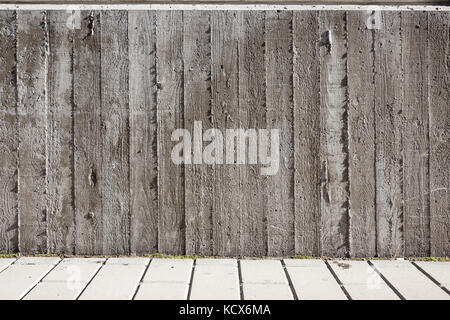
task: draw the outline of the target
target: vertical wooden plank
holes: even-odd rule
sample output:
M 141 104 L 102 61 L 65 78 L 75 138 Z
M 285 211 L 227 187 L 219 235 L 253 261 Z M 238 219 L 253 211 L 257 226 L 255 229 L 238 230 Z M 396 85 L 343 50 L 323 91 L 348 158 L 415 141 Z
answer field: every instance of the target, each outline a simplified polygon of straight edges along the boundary
M 367 28 L 366 23 L 368 17 L 366 11 L 349 11 L 347 15 L 348 51 L 348 95 L 349 99 L 348 112 L 348 128 L 349 176 L 349 248 L 351 257 L 376 256 L 376 228 L 375 205 L 375 163 L 374 92 L 374 30 Z
M 449 110 L 450 96 L 450 12 L 429 12 L 428 16 L 429 66 L 429 95 L 430 161 L 430 188 L 431 244 L 431 256 L 450 256 L 450 198 L 449 194 L 450 180 L 449 176 L 450 150 L 450 114 Z
M 212 86 L 212 118 L 213 127 L 220 130 L 225 134 L 225 129 L 235 129 L 239 127 L 238 70 L 238 40 L 239 34 L 238 13 L 234 11 L 212 11 L 211 16 L 211 34 Z M 241 224 L 240 213 L 239 165 L 225 164 L 226 158 L 225 153 L 223 157 L 224 165 L 215 165 L 215 176 L 213 228 L 213 255 L 234 256 L 239 255 L 240 233 Z
M 128 65 L 128 16 L 126 11 L 101 11 L 101 88 L 102 130 L 102 200 L 103 206 L 102 210 L 103 226 L 103 254 L 130 254 L 130 238 L 129 234 L 130 222 L 130 210 L 129 203 L 130 199 L 129 144 L 129 105 L 128 78 L 129 74 Z
M 349 252 L 348 232 L 349 228 L 348 205 L 349 194 L 348 177 L 348 107 L 347 102 L 348 98 L 347 81 L 347 25 L 346 21 L 347 13 L 343 11 L 320 11 L 319 16 L 320 25 L 319 29 L 321 41 L 320 46 L 321 75 L 320 80 L 321 109 L 320 134 L 321 150 L 320 154 L 321 168 L 321 243 L 323 255 L 339 257 L 347 256 Z
M 101 113 L 100 62 L 100 23 L 99 12 L 80 11 L 81 27 L 74 30 L 73 76 L 74 104 L 74 191 L 76 238 L 75 254 L 103 254 L 102 241 L 103 237 L 102 230 L 102 201 L 101 196 L 102 170 Z
M 49 33 L 49 64 L 48 68 L 49 102 L 47 118 L 48 126 L 48 137 L 47 141 L 48 155 L 47 173 L 48 203 L 48 251 L 54 253 L 61 253 L 74 254 L 74 217 L 72 191 L 72 158 L 72 139 L 73 135 L 72 128 L 72 52 L 73 21 L 72 12 L 62 11 L 48 11 Z
M 175 254 L 184 254 L 185 248 L 184 185 L 184 165 L 175 165 L 171 159 L 171 150 L 172 146 L 171 137 L 173 130 L 184 127 L 183 106 L 183 70 L 184 70 L 182 49 L 183 33 L 183 11 L 157 11 L 156 46 L 156 56 L 157 62 L 156 69 L 158 90 L 157 95 L 158 137 L 158 188 L 159 210 L 159 231 L 158 248 L 160 253 Z
M 404 97 L 403 110 L 404 121 L 403 132 L 403 151 L 404 211 L 405 235 L 405 256 L 428 256 L 430 252 L 429 174 L 429 130 L 428 104 L 427 35 L 427 12 L 402 12 L 403 47 L 402 54 L 404 76 L 403 99 Z
M 384 11 L 379 14 L 380 21 L 375 21 L 381 28 L 374 31 L 375 41 L 374 51 L 375 65 L 375 100 L 376 170 L 376 209 L 377 255 L 381 257 L 395 257 L 404 255 L 403 235 L 402 157 L 402 95 L 403 75 L 401 61 L 402 53 L 401 13 Z
M 17 99 L 16 92 L 17 88 L 16 67 L 16 12 L 12 11 L 0 11 L 0 43 L 2 43 L 0 50 L 0 150 L 1 155 L 0 161 L 0 253 L 12 253 L 18 251 L 18 213 L 17 209 L 18 205 L 17 190 L 17 154 L 18 143 L 17 128 L 17 117 L 16 113 Z
M 203 132 L 211 128 L 211 70 L 210 11 L 184 11 L 183 16 L 184 30 L 183 34 L 184 78 L 184 118 L 185 128 L 193 135 L 195 122 L 200 121 Z M 185 167 L 185 183 L 186 187 L 185 194 L 186 236 L 186 254 L 212 255 L 212 241 L 211 237 L 212 231 L 213 200 L 213 182 L 214 170 L 212 166 L 201 163 L 193 158 L 193 164 Z M 202 157 L 202 137 L 200 137 L 199 148 L 193 146 L 193 152 L 199 152 Z
M 131 227 L 130 231 L 131 243 L 131 253 L 142 254 L 158 251 L 158 207 L 157 164 L 157 133 L 156 98 L 156 13 L 152 11 L 128 11 L 129 61 L 129 92 L 130 114 L 130 193 Z
M 264 35 L 265 25 L 265 11 L 241 11 L 239 15 L 240 34 L 238 47 L 239 55 L 239 119 L 240 127 L 244 129 L 263 129 L 267 127 L 266 120 L 265 91 L 265 39 Z M 267 255 L 267 222 L 266 210 L 267 202 L 266 177 L 260 174 L 260 165 L 252 165 L 246 163 L 246 165 L 241 165 L 239 174 L 240 186 L 241 237 L 240 242 L 241 255 L 250 256 L 262 256 Z
M 47 252 L 47 234 L 46 177 L 47 155 L 46 114 L 48 106 L 47 83 L 48 48 L 48 26 L 47 13 L 39 11 L 17 11 L 17 64 L 18 86 L 18 102 L 19 158 L 19 183 L 18 187 L 20 232 L 20 250 L 22 254 L 43 253 Z
M 318 156 L 320 152 L 320 138 L 317 134 L 320 130 L 320 96 L 319 92 L 320 80 L 320 65 L 318 47 L 319 43 L 318 30 L 319 25 L 318 12 L 312 11 L 295 11 L 293 21 L 294 89 L 294 155 L 295 177 L 295 254 L 316 256 L 320 255 L 320 160 Z
M 279 129 L 280 139 L 280 160 L 278 173 L 268 177 L 267 186 L 268 203 L 267 208 L 268 254 L 272 256 L 286 256 L 294 253 L 294 157 L 293 119 L 294 115 L 293 108 L 293 75 L 292 34 L 292 11 L 266 11 L 266 83 L 267 125 L 268 129 Z

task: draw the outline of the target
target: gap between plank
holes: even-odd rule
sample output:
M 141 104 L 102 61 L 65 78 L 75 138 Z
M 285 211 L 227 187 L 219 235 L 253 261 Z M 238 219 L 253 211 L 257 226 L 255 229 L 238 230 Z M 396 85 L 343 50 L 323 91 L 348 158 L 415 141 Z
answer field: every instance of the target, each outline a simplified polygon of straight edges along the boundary
M 190 299 L 192 288 L 193 280 L 195 269 L 196 263 L 196 259 L 194 259 L 192 268 L 191 272 L 189 285 L 188 290 L 187 300 L 191 300 Z
M 435 279 L 428 273 L 422 268 L 413 261 L 410 261 L 410 263 L 414 266 L 427 277 L 435 284 L 440 288 L 445 291 L 449 296 L 450 294 L 450 293 L 449 289 L 448 289 L 438 281 Z
M 238 274 L 239 287 L 240 293 L 240 300 L 244 300 L 243 284 L 241 268 L 241 260 L 239 259 L 237 260 Z
M 349 293 L 347 291 L 343 284 L 337 276 L 336 274 L 329 264 L 328 261 L 324 260 L 325 263 L 328 269 L 331 273 L 332 275 L 339 285 L 341 289 L 347 298 L 349 300 L 353 300 Z
M 406 300 L 404 296 L 396 289 L 380 271 L 380 270 L 377 269 L 375 265 L 372 264 L 370 260 L 367 261 L 367 262 L 381 278 L 394 292 L 401 300 Z
M 285 259 L 280 260 L 280 261 L 284 270 L 285 274 L 289 284 L 289 286 L 294 298 L 294 300 L 298 300 L 298 296 L 292 282 L 286 266 L 284 260 Z

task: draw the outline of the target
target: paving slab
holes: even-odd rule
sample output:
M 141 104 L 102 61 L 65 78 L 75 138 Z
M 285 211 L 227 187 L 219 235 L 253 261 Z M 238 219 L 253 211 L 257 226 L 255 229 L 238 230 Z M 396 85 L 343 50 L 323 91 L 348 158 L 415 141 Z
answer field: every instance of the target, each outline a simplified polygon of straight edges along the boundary
M 285 259 L 284 261 L 289 275 L 299 300 L 346 300 L 347 298 L 339 285 L 327 267 L 324 261 L 316 259 Z
M 2 272 L 0 274 L 0 300 L 18 300 L 25 296 L 27 292 L 31 290 L 54 266 L 53 264 L 18 264 L 14 263 Z
M 27 300 L 72 300 L 76 299 L 101 267 L 106 259 L 67 258 L 62 261 L 27 294 L 24 299 Z
M 200 264 L 195 266 L 191 289 L 191 293 L 190 300 L 240 300 L 240 288 L 237 264 L 236 265 L 229 263 L 222 264 L 218 263 L 216 264 Z
M 80 257 L 73 257 L 71 258 L 64 258 L 61 262 L 61 264 L 65 264 L 66 263 L 70 264 L 87 263 L 104 263 L 106 260 L 106 258 L 98 257 L 84 257 L 86 258 Z
M 14 258 L 0 258 L 0 272 L 1 272 L 9 266 L 15 261 L 17 260 Z
M 188 283 L 182 283 L 178 282 L 174 283 L 168 282 L 151 282 L 147 283 L 142 283 L 135 297 L 135 300 L 186 300 L 188 295 L 189 285 Z
M 54 265 L 58 263 L 61 259 L 58 257 L 22 257 L 18 259 L 17 260 L 14 264 L 19 265 Z
M 31 290 L 22 300 L 75 300 L 86 286 L 86 283 L 80 283 L 77 285 L 64 282 L 40 282 Z
M 244 300 L 293 300 L 293 296 L 291 291 L 288 285 L 276 283 L 267 283 L 263 284 L 253 283 L 243 283 L 243 292 Z
M 69 281 L 73 282 L 78 281 L 86 283 L 86 282 L 90 281 L 95 274 L 100 268 L 103 264 L 106 259 L 102 259 L 90 260 L 85 261 L 78 259 L 64 259 L 61 263 L 50 272 L 42 281 L 45 282 L 65 282 Z
M 106 299 L 117 300 L 130 300 L 134 295 L 146 268 L 146 266 L 142 264 L 130 264 L 126 265 L 120 264 L 105 264 L 100 270 L 78 299 L 83 300 L 102 300 Z
M 146 266 L 150 263 L 150 258 L 138 257 L 119 257 L 117 258 L 110 258 L 106 261 L 106 265 L 142 265 Z
M 446 289 L 450 290 L 450 262 L 435 262 L 419 261 L 414 262 L 421 268 L 438 282 L 439 282 L 441 286 L 446 288 Z
M 371 260 L 373 264 L 383 275 L 401 294 L 406 300 L 415 300 L 419 299 L 424 300 L 449 300 L 450 296 L 443 289 L 439 287 L 408 261 L 406 260 L 398 260 L 394 261 L 390 260 Z
M 288 280 L 287 280 L 281 261 L 277 260 L 240 260 L 241 267 L 241 271 L 243 283 L 272 284 L 288 284 Z
M 293 299 L 293 295 L 288 283 L 285 272 L 280 260 L 242 260 L 240 261 L 243 286 L 243 295 L 245 300 L 263 299 L 272 300 Z
M 143 282 L 173 282 L 189 283 L 190 281 L 193 263 L 193 259 L 152 259 L 152 260 L 143 280 Z
M 215 259 L 205 258 L 203 259 L 197 259 L 196 261 L 196 265 L 229 265 L 238 267 L 237 266 L 237 259 Z
M 367 261 L 360 261 L 334 260 L 329 262 L 329 264 L 349 294 L 352 299 L 359 300 L 398 300 L 400 299 L 390 287 L 384 281 L 374 269 L 374 268 L 367 263 Z

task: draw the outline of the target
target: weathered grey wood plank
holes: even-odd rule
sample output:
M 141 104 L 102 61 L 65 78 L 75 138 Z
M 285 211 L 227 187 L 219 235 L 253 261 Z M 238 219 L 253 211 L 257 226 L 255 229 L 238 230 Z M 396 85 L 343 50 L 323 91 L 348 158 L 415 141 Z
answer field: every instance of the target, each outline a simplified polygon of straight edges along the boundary
M 430 161 L 429 165 L 430 171 L 430 188 L 431 244 L 431 256 L 450 256 L 450 177 L 450 114 L 449 110 L 450 98 L 450 12 L 430 12 L 428 16 L 429 70 L 429 115 Z
M 402 158 L 402 97 L 403 75 L 401 63 L 402 59 L 402 51 L 401 14 L 397 12 L 381 12 L 378 16 L 373 14 L 373 19 L 382 19 L 374 22 L 381 27 L 374 30 L 375 42 L 374 48 L 375 68 L 375 119 L 376 153 L 375 165 L 376 169 L 376 209 L 377 255 L 381 257 L 395 257 L 404 255 L 403 227 Z
M 320 130 L 320 97 L 319 92 L 320 80 L 319 41 L 319 27 L 318 12 L 306 12 L 293 11 L 293 55 L 294 73 L 293 77 L 294 115 L 294 122 L 293 126 L 294 136 L 295 195 L 295 253 L 304 255 L 319 256 L 321 251 L 320 244 L 320 160 L 318 156 L 320 152 L 320 138 L 317 134 Z
M 48 106 L 47 77 L 48 53 L 48 23 L 47 12 L 33 11 L 17 11 L 17 64 L 18 86 L 18 102 L 17 109 L 18 113 L 19 155 L 19 177 L 18 194 L 19 200 L 20 242 L 19 247 L 21 252 L 25 254 L 47 252 L 47 200 L 46 196 L 47 150 L 47 127 L 46 114 Z
M 128 11 L 129 62 L 130 138 L 130 195 L 131 227 L 130 231 L 131 243 L 131 253 L 144 254 L 158 251 L 158 219 L 157 146 L 156 67 L 156 13 L 152 11 Z
M 73 183 L 73 166 L 73 147 L 72 140 L 73 136 L 72 101 L 73 76 L 72 75 L 73 49 L 72 45 L 73 29 L 75 21 L 72 16 L 72 12 L 62 11 L 48 11 L 49 37 L 48 84 L 49 105 L 47 114 L 48 130 L 47 146 L 48 154 L 47 174 L 48 220 L 48 252 L 73 254 L 75 245 L 74 230 L 74 214 L 72 189 Z
M 18 251 L 18 197 L 17 193 L 18 173 L 17 165 L 18 159 L 18 153 L 17 118 L 16 114 L 17 100 L 16 92 L 17 88 L 16 59 L 16 13 L 13 11 L 0 11 L 0 43 L 2 43 L 0 50 L 0 149 L 1 156 L 0 164 L 0 253 L 10 253 Z
M 294 253 L 294 161 L 293 147 L 294 143 L 293 132 L 293 87 L 292 76 L 293 70 L 292 41 L 292 11 L 266 11 L 266 27 L 265 31 L 266 45 L 266 80 L 267 128 L 272 129 L 279 129 L 280 150 L 279 169 L 276 174 L 267 178 L 267 191 L 268 197 L 267 210 L 268 254 L 274 256 L 286 256 Z
M 429 147 L 428 84 L 427 61 L 428 52 L 427 43 L 427 25 L 428 21 L 426 12 L 402 12 L 402 33 L 403 37 L 402 60 L 404 74 L 403 101 L 403 109 L 404 123 L 402 135 L 403 141 L 404 225 L 405 255 L 410 256 L 429 256 L 430 250 L 429 173 Z
M 184 165 L 177 165 L 172 162 L 171 155 L 171 133 L 176 129 L 184 127 L 183 103 L 183 72 L 184 68 L 182 47 L 183 35 L 183 11 L 157 11 L 156 45 L 157 83 L 158 88 L 157 95 L 158 137 L 158 188 L 159 210 L 159 229 L 158 248 L 159 252 L 171 254 L 183 254 L 185 250 L 185 225 L 184 206 L 185 202 L 184 185 Z
M 376 227 L 375 204 L 375 154 L 374 85 L 374 31 L 366 26 L 368 15 L 366 11 L 348 11 L 347 16 L 348 50 L 348 95 L 349 99 L 348 112 L 348 134 L 349 172 L 349 234 L 350 256 L 355 257 L 374 256 L 376 252 Z
M 100 57 L 100 21 L 99 12 L 80 11 L 81 22 L 80 29 L 75 29 L 74 34 L 73 72 L 74 118 L 74 192 L 76 235 L 76 254 L 103 254 L 102 201 L 101 197 L 102 169 L 101 114 Z
M 130 254 L 130 209 L 129 204 L 130 200 L 129 143 L 129 95 L 128 88 L 129 84 L 128 55 L 128 16 L 126 11 L 101 11 L 101 99 L 102 119 L 102 191 L 103 245 L 103 254 Z
M 321 150 L 320 154 L 321 170 L 321 238 L 322 254 L 329 256 L 347 256 L 349 252 L 349 228 L 348 203 L 349 197 L 348 174 L 348 107 L 347 102 L 348 98 L 347 77 L 347 33 L 346 12 L 340 11 L 321 11 L 319 15 L 320 51 L 321 71 L 320 84 L 321 106 L 320 137 Z
M 212 11 L 211 16 L 211 24 L 212 98 L 212 120 L 213 127 L 221 130 L 238 128 L 239 124 L 238 91 L 238 61 L 239 57 L 238 50 L 239 28 L 237 11 Z M 226 156 L 224 152 L 223 157 L 223 165 L 215 165 L 215 176 L 213 228 L 213 251 L 214 255 L 237 256 L 240 252 L 240 230 L 241 226 L 239 196 L 240 192 L 239 185 L 239 165 L 227 164 Z M 222 145 L 226 146 L 226 140 Z
M 252 129 L 263 129 L 267 127 L 266 120 L 265 89 L 265 40 L 264 36 L 265 24 L 265 13 L 261 11 L 254 12 L 243 11 L 238 14 L 240 33 L 238 46 L 239 58 L 239 127 L 245 130 Z M 260 173 L 260 165 L 254 164 L 249 164 L 248 149 L 249 144 L 246 144 L 246 164 L 239 167 L 241 227 L 240 250 L 241 255 L 252 256 L 262 256 L 267 255 L 267 195 L 266 184 L 267 178 Z
M 205 131 L 211 128 L 211 46 L 210 11 L 184 11 L 183 16 L 184 29 L 183 34 L 184 78 L 184 128 L 190 132 L 193 140 L 192 149 L 193 154 L 192 165 L 185 166 L 185 186 L 186 254 L 212 255 L 212 220 L 214 195 L 213 191 L 214 183 L 214 168 L 210 165 L 202 164 L 203 140 L 203 134 L 194 135 L 194 126 L 201 130 Z

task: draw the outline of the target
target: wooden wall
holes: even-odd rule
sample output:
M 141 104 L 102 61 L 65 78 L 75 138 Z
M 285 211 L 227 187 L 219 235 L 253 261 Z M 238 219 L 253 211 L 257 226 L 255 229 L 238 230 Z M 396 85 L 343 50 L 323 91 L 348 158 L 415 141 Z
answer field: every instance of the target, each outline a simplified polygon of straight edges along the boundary
M 0 252 L 90 254 L 139 254 L 152 253 L 245 256 L 323 255 L 340 257 L 405 256 L 450 256 L 449 160 L 450 152 L 450 12 L 419 11 L 273 11 L 82 11 L 79 27 L 66 11 L 0 11 Z M 195 120 L 201 120 L 205 128 L 280 128 L 281 170 L 275 176 L 261 176 L 256 165 L 176 165 L 170 160 L 171 134 L 176 127 L 192 130 Z

